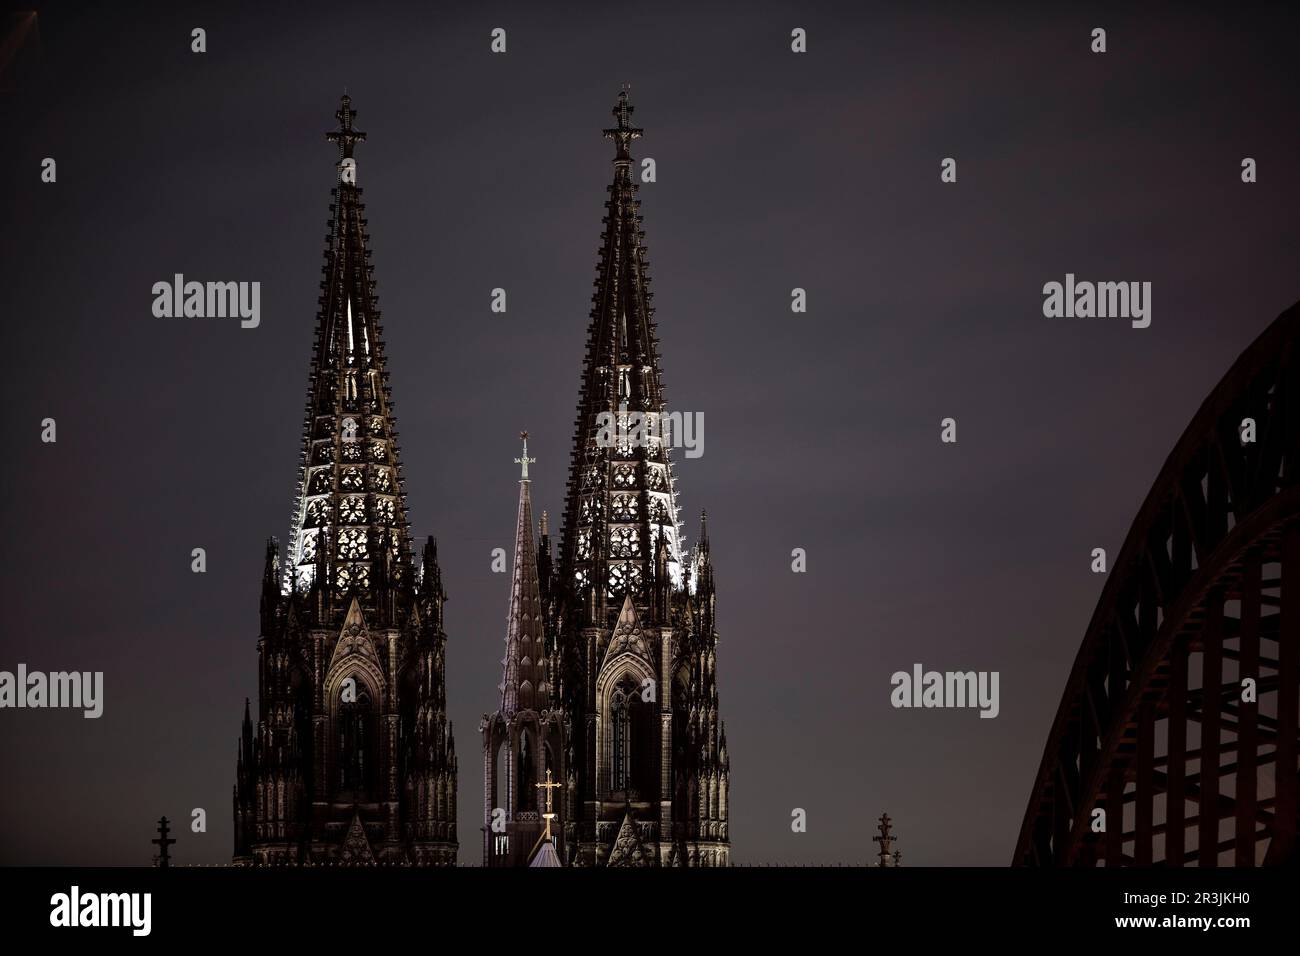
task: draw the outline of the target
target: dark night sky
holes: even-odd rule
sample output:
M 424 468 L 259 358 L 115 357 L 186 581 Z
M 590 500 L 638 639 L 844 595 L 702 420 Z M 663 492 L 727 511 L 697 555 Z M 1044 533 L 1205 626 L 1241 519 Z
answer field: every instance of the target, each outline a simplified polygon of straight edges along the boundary
M 509 582 L 489 558 L 513 539 L 519 429 L 531 431 L 535 505 L 558 520 L 612 148 L 599 134 L 625 81 L 659 179 L 641 190 L 670 406 L 705 414 L 705 456 L 676 463 L 690 544 L 707 506 L 719 589 L 721 697 L 732 757 L 732 835 L 737 862 L 865 861 L 875 816 L 891 812 L 907 864 L 1007 864 L 1063 683 L 1104 579 L 1088 570 L 1093 546 L 1115 555 L 1150 482 L 1199 404 L 1240 351 L 1300 294 L 1296 19 L 1281 9 L 1057 13 L 758 3 L 711 11 L 692 4 L 414 6 L 356 3 L 284 10 L 121 5 L 41 9 L 39 58 L 0 99 L 0 314 L 5 332 L 1 668 L 104 670 L 107 710 L 98 722 L 67 711 L 0 711 L 0 863 L 148 864 L 154 820 L 207 808 L 209 833 L 179 832 L 178 863 L 228 862 L 236 739 L 244 697 L 256 695 L 257 600 L 264 537 L 287 535 L 335 150 L 323 141 L 345 85 L 371 139 L 356 153 L 369 216 L 414 532 L 437 534 L 448 593 L 448 693 L 459 746 L 461 860 L 478 862 L 482 774 L 478 716 L 495 706 Z M 1001 671 L 1001 715 L 891 709 L 889 674 L 919 661 L 929 668 Z M 196 279 L 262 282 L 262 327 L 243 331 L 235 319 L 155 319 L 150 286 L 178 272 Z M 1069 271 L 1087 279 L 1152 281 L 1154 322 L 1043 318 L 1041 286 Z M 1091 27 L 1108 28 L 1110 53 L 1088 52 Z M 489 30 L 507 28 L 509 53 L 489 54 Z M 942 157 L 958 158 L 958 184 L 939 183 Z M 958 418 L 958 444 L 939 443 L 942 417 Z M 1259 160 L 1259 184 L 1239 182 L 1243 156 Z M 788 52 L 794 26 L 809 30 L 809 53 Z M 208 53 L 188 52 L 193 26 L 208 29 Z M 789 312 L 793 286 L 808 289 L 809 313 Z M 506 316 L 488 310 L 494 286 L 509 290 Z M 190 573 L 191 548 L 207 548 L 208 573 Z M 808 573 L 790 573 L 793 547 L 808 549 Z M 39 182 L 43 157 L 58 160 L 57 184 Z M 58 444 L 39 442 L 44 417 L 58 420 Z M 791 833 L 791 808 L 808 810 L 808 833 Z

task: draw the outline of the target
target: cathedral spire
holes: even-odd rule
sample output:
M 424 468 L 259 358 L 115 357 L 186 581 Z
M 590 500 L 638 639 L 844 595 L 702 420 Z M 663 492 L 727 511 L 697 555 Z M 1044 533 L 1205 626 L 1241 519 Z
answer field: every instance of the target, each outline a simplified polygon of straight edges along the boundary
M 259 717 L 254 733 L 246 706 L 235 793 L 235 862 L 275 865 L 362 859 L 430 865 L 454 864 L 456 853 L 456 758 L 446 707 L 442 587 L 432 540 L 426 548 L 418 588 L 364 205 L 356 177 L 355 148 L 366 136 L 355 125 L 356 113 L 346 93 L 335 115 L 339 128 L 325 136 L 340 151 L 334 177 L 287 557 L 280 571 L 276 542 L 267 543 L 258 652 Z
M 514 459 L 523 469 L 519 492 L 513 574 L 508 614 L 501 711 L 508 716 L 522 710 L 541 709 L 547 705 L 543 616 L 533 535 L 533 523 L 530 490 L 531 481 L 527 477 L 528 464 L 536 461 L 527 455 L 527 431 L 520 434 L 523 445 L 522 457 Z
M 652 302 L 636 184 L 631 174 L 631 144 L 643 131 L 632 125 L 627 89 L 622 90 L 613 111 L 617 123 L 603 133 L 616 144 L 615 173 L 609 187 L 584 363 L 560 551 L 561 581 L 570 590 L 571 602 L 589 622 L 613 619 L 629 593 L 642 609 L 649 607 L 655 532 L 661 531 L 669 554 L 668 571 L 674 587 L 680 587 L 683 579 L 673 473 L 661 426 L 664 404 Z M 639 416 L 644 429 L 634 429 L 633 415 Z
M 564 836 L 573 861 L 586 865 L 727 865 L 729 768 L 719 729 L 712 569 L 706 521 L 688 571 L 679 523 L 674 472 L 664 428 L 665 404 L 632 146 L 642 132 L 633 122 L 626 88 L 614 108 L 615 125 L 603 133 L 615 142 L 614 174 L 609 182 L 560 539 L 559 570 L 549 591 L 556 595 L 553 629 L 559 704 L 569 727 L 568 821 Z M 671 683 L 650 700 L 638 691 L 662 675 Z M 488 744 L 504 739 L 502 730 Z
M 355 594 L 366 608 L 392 607 L 413 584 L 413 561 L 393 411 L 362 192 L 356 183 L 354 149 L 367 135 L 354 127 L 356 111 L 345 93 L 335 114 L 340 128 L 325 135 L 341 152 L 326 242 L 315 348 L 311 366 L 298 491 L 282 591 L 290 591 L 290 579 L 304 591 L 316 583 L 324 590 L 317 602 L 321 613 L 338 615 L 346 611 L 347 594 Z

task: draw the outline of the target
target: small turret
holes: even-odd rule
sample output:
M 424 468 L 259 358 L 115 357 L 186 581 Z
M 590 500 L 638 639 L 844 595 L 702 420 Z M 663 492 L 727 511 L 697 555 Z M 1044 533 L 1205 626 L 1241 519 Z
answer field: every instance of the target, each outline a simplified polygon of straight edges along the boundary
M 552 555 L 547 512 L 543 510 L 539 527 L 539 538 L 537 552 L 537 572 L 539 588 L 542 596 L 543 602 L 549 606 L 554 598 L 551 591 L 552 565 Z
M 266 540 L 265 559 L 260 602 L 260 613 L 261 633 L 265 635 L 270 634 L 274 627 L 281 600 L 280 581 L 280 562 L 278 541 L 274 536 Z
M 715 616 L 716 599 L 713 568 L 711 560 L 711 547 L 707 525 L 707 512 L 701 511 L 699 540 L 696 546 L 695 563 L 695 594 L 700 616 L 700 634 L 707 636 L 712 634 L 715 628 Z
M 422 555 L 420 585 L 417 593 L 424 611 L 429 617 L 428 623 L 436 630 L 442 627 L 442 612 L 447 596 L 443 588 L 438 560 L 436 539 L 430 535 L 426 540 Z
M 651 578 L 652 596 L 651 617 L 656 623 L 665 624 L 670 623 L 672 607 L 671 603 L 672 583 L 669 567 L 669 552 L 663 523 L 659 523 L 656 529 Z

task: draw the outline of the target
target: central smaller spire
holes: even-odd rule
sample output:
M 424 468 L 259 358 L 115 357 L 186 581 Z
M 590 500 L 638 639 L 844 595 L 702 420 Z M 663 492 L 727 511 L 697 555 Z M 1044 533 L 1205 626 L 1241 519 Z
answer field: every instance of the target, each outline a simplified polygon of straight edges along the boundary
M 531 709 L 541 710 L 549 700 L 545 672 L 544 618 L 537 567 L 537 558 L 533 535 L 533 519 L 527 465 L 535 460 L 527 457 L 527 431 L 519 433 L 524 443 L 523 457 L 514 460 L 523 466 L 523 476 L 520 481 L 513 574 L 507 621 L 506 652 L 502 687 L 502 713 L 508 715 Z
M 632 140 L 639 138 L 644 134 L 642 129 L 631 126 L 630 118 L 634 108 L 628 103 L 628 94 L 631 84 L 625 84 L 611 113 L 617 119 L 617 126 L 603 130 L 603 135 L 616 141 L 615 164 L 630 164 L 631 160 L 630 148 Z

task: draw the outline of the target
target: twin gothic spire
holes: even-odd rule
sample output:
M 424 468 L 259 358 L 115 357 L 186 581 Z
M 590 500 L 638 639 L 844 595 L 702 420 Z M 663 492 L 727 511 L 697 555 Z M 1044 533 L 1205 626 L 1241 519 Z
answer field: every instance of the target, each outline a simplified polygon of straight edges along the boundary
M 304 591 L 319 583 L 329 600 L 342 607 L 348 594 L 358 595 L 364 604 L 380 603 L 413 584 L 413 560 L 392 401 L 364 205 L 356 177 L 354 149 L 367 135 L 353 127 L 356 112 L 346 94 L 336 115 L 340 127 L 326 136 L 339 146 L 338 179 L 332 194 L 314 354 L 311 367 L 300 474 L 283 589 Z
M 727 865 L 729 762 L 717 701 L 713 574 L 706 531 L 690 561 L 684 556 L 673 470 L 662 424 L 665 405 L 631 146 L 639 136 L 625 88 L 613 109 L 614 173 L 609 185 L 566 494 L 558 573 L 554 573 L 546 515 L 536 541 L 525 432 L 499 710 L 482 721 L 485 769 L 484 860 L 490 865 L 516 865 L 539 859 L 587 865 Z M 285 562 L 273 540 L 268 546 L 262 591 L 258 721 L 245 708 L 235 793 L 237 863 L 392 862 L 445 865 L 456 859 L 456 755 L 446 708 L 442 584 L 433 540 L 425 545 L 419 570 L 414 560 L 376 288 L 354 150 L 366 137 L 345 94 L 327 139 L 339 148 L 310 374 L 298 484 Z M 630 414 L 645 423 L 642 440 L 628 438 Z
M 608 190 L 580 391 L 561 543 L 561 575 L 588 622 L 611 621 L 628 595 L 638 607 L 649 607 L 658 551 L 662 546 L 665 569 L 675 589 L 684 586 L 684 567 L 673 468 L 663 436 L 664 397 L 637 184 L 632 176 L 631 144 L 643 131 L 631 125 L 632 108 L 625 89 L 612 112 L 617 124 L 603 133 L 615 141 L 614 176 Z M 631 413 L 639 414 L 649 437 L 644 442 L 602 441 L 602 423 L 615 422 L 617 436 L 628 434 Z

